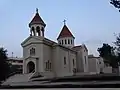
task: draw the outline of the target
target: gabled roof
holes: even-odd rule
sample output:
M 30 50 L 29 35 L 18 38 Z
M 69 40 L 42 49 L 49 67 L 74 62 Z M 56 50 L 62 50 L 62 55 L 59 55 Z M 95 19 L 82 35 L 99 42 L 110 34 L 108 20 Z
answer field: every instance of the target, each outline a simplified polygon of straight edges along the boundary
M 41 40 L 42 42 L 44 38 L 43 37 L 33 36 L 29 36 L 28 38 L 24 40 L 21 44 L 22 47 L 26 47 L 24 46 L 34 43 L 41 43 Z
M 71 49 L 78 51 L 83 48 L 85 48 L 86 51 L 88 51 L 87 47 L 83 44 L 81 45 L 75 46 Z
M 71 37 L 75 38 L 70 31 L 66 25 L 64 25 L 57 39 L 67 37 Z
M 85 44 L 82 44 L 82 45 L 86 50 L 87 52 L 88 50 Z
M 29 24 L 29 28 L 32 24 L 42 24 L 43 26 L 47 26 L 46 25 L 40 16 L 38 12 L 36 12 L 36 14 L 32 20 Z
M 82 45 L 78 45 L 80 46 L 75 46 L 71 49 L 78 51 L 81 49 L 82 49 Z

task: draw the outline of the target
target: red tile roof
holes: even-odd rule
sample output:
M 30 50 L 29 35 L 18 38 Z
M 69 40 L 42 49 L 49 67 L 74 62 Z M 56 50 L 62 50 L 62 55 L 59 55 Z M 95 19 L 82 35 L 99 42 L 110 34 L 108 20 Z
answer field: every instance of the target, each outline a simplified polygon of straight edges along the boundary
M 61 32 L 60 33 L 57 39 L 67 37 L 73 37 L 74 39 L 74 37 L 66 25 L 64 25 Z
M 38 12 L 37 12 L 33 19 L 32 20 L 29 24 L 30 27 L 32 24 L 42 24 L 43 26 L 47 26 L 46 25 L 40 16 Z

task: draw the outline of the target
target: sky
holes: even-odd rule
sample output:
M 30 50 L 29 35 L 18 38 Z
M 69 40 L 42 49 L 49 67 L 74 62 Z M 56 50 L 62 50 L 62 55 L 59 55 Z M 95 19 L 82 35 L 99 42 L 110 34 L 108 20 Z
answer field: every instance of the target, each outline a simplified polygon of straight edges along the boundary
M 107 43 L 111 45 L 115 40 L 115 38 L 114 33 L 118 34 L 120 31 L 120 12 L 111 5 L 109 3 L 110 0 L 0 0 L 0 46 L 5 48 L 8 52 L 8 56 L 12 56 L 12 52 L 14 53 L 13 56 L 22 57 L 22 49 L 21 44 L 28 36 L 29 38 L 30 30 L 28 26 L 28 25 L 31 20 L 35 14 L 36 12 L 36 8 L 40 9 L 39 10 L 40 15 L 46 24 L 47 25 L 45 29 L 45 37 L 46 37 L 52 40 L 57 41 L 56 39 L 60 32 L 63 26 L 63 22 L 64 18 L 66 20 L 66 24 L 75 37 L 75 44 L 78 45 L 85 44 L 89 50 L 89 54 L 93 54 L 98 57 L 99 53 L 97 52 L 97 48 L 101 47 L 103 43 Z

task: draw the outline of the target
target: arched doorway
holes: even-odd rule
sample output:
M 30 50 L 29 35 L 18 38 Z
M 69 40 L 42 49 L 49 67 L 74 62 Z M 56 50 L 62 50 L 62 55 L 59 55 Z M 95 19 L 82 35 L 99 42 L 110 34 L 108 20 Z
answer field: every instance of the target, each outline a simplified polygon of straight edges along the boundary
M 29 63 L 28 61 L 27 68 L 27 73 L 29 73 L 33 72 L 34 69 L 35 71 L 35 66 L 34 62 L 30 61 Z

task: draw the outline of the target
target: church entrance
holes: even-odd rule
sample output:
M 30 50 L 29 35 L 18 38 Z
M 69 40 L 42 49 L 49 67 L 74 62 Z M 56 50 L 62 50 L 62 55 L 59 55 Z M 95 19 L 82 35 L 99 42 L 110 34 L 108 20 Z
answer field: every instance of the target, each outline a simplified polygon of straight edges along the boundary
M 35 66 L 34 62 L 30 61 L 29 63 L 28 61 L 27 68 L 27 72 L 30 73 L 34 71 L 35 71 Z

